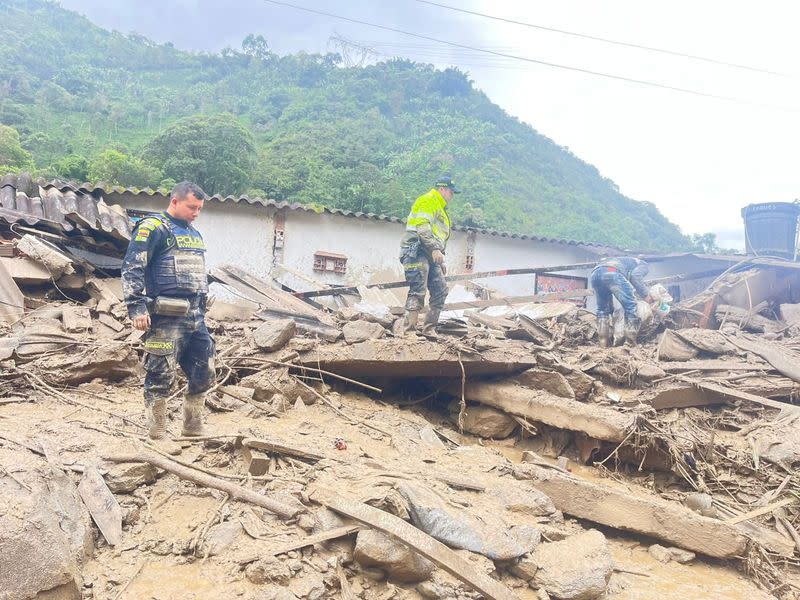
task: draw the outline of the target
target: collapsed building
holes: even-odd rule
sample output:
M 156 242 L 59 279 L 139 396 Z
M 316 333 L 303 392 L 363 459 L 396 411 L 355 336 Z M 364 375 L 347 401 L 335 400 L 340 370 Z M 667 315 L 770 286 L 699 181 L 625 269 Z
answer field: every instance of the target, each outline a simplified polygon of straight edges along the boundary
M 800 391 L 800 266 L 789 259 L 748 256 L 651 256 L 653 264 L 666 265 L 652 279 L 677 288 L 681 298 L 666 317 L 643 330 L 641 346 L 599 349 L 586 285 L 514 295 L 499 293 L 479 271 L 450 277 L 467 288 L 460 298 L 450 298 L 438 337 L 398 336 L 400 282 L 335 285 L 303 275 L 309 289 L 299 289 L 238 264 L 217 264 L 209 274 L 222 293 L 207 315 L 218 349 L 216 384 L 208 396 L 207 439 L 179 439 L 181 454 L 168 456 L 146 439 L 141 398 L 141 333 L 130 328 L 117 277 L 131 228 L 127 213 L 104 194 L 11 177 L 0 182 L 0 542 L 0 597 L 15 598 L 480 598 L 796 598 L 799 583 L 796 467 L 800 460 L 797 399 Z M 514 267 L 537 275 L 584 274 L 593 261 Z

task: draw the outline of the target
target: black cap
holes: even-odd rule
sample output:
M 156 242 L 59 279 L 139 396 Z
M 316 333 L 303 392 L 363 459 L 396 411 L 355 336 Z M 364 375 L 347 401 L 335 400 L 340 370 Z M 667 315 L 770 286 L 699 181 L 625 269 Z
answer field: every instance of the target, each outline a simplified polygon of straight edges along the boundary
M 452 189 L 453 193 L 461 193 L 461 190 L 457 187 L 453 181 L 452 177 L 449 175 L 443 175 L 436 179 L 434 186 L 438 188 L 441 187 Z

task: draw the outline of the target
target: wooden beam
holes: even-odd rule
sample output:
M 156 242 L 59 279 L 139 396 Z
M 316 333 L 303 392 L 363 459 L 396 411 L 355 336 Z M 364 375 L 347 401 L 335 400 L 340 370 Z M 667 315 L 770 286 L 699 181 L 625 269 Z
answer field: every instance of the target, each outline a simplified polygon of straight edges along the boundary
M 716 384 L 703 382 L 692 382 L 692 385 L 700 389 L 721 395 L 728 399 L 741 400 L 784 411 L 793 410 L 800 410 L 796 406 L 786 403 L 762 397 Z
M 348 517 L 391 536 L 431 561 L 441 568 L 483 595 L 489 600 L 518 600 L 517 596 L 501 583 L 485 575 L 442 543 L 403 520 L 391 514 L 360 502 L 347 499 L 338 492 L 319 490 L 314 493 L 312 498 L 338 513 Z
M 665 541 L 672 545 L 717 558 L 731 558 L 743 556 L 748 542 L 747 536 L 733 525 L 711 518 L 702 516 L 678 504 L 619 487 L 590 482 L 573 475 L 529 464 L 521 464 L 514 467 L 513 475 L 518 479 L 531 481 L 534 487 L 549 496 L 557 508 L 566 514 L 617 529 L 632 532 Z

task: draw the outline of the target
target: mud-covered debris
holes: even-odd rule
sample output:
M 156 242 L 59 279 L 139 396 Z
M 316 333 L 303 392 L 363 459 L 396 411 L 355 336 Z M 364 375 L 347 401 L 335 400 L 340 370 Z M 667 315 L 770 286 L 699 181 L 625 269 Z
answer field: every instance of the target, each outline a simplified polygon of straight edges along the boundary
M 0 449 L 0 466 L 5 470 L 17 469 L 16 480 L 6 477 L 0 479 L 0 522 L 0 597 L 10 600 L 20 600 L 37 597 L 38 593 L 48 591 L 68 600 L 79 599 L 82 585 L 81 566 L 93 550 L 93 537 L 89 513 L 81 500 L 75 485 L 66 475 L 56 470 L 39 471 L 34 464 L 28 463 L 24 472 L 18 470 L 20 457 L 10 450 Z
M 202 550 L 203 556 L 213 556 L 221 554 L 233 544 L 241 535 L 244 531 L 243 526 L 239 520 L 230 520 L 217 524 L 210 528 L 205 538 Z
M 695 553 L 675 547 L 665 547 L 658 544 L 653 544 L 648 549 L 648 553 L 654 558 L 660 562 L 665 564 L 674 561 L 683 564 L 690 562 L 696 558 Z
M 419 582 L 428 578 L 434 570 L 434 564 L 395 539 L 378 531 L 370 530 L 363 530 L 358 533 L 354 554 L 354 560 L 364 567 L 378 568 L 386 572 L 390 579 L 405 582 Z
M 294 320 L 290 319 L 272 319 L 266 321 L 253 331 L 253 340 L 258 347 L 268 352 L 274 352 L 284 347 L 295 334 L 296 330 L 296 324 Z
M 576 393 L 565 376 L 561 373 L 538 368 L 535 368 L 527 370 L 512 380 L 519 382 L 520 386 L 546 391 L 556 396 L 573 399 L 576 399 Z
M 317 571 L 312 571 L 293 577 L 289 584 L 289 589 L 293 594 L 299 598 L 307 600 L 318 600 L 326 596 L 326 586 L 323 577 Z
M 540 545 L 530 557 L 530 570 L 536 567 L 533 577 L 535 583 L 544 588 L 553 597 L 564 600 L 591 600 L 604 594 L 613 569 L 614 563 L 605 536 L 597 530 L 591 530 L 572 536 L 562 541 Z
M 254 562 L 247 565 L 245 569 L 245 575 L 250 582 L 257 584 L 274 583 L 283 586 L 289 583 L 292 575 L 290 569 L 285 562 L 273 556 L 265 555 Z
M 117 494 L 124 494 L 131 493 L 140 487 L 144 485 L 152 484 L 156 479 L 156 469 L 148 463 L 143 463 L 113 463 L 108 465 L 105 481 L 110 491 Z
M 480 519 L 469 512 L 445 503 L 439 495 L 424 486 L 403 483 L 398 486 L 398 490 L 408 503 L 411 520 L 415 526 L 431 536 L 452 548 L 469 550 L 483 555 L 494 560 L 510 560 L 531 551 L 539 541 L 539 532 L 533 527 L 513 527 L 502 518 L 499 503 L 496 511 L 482 513 Z

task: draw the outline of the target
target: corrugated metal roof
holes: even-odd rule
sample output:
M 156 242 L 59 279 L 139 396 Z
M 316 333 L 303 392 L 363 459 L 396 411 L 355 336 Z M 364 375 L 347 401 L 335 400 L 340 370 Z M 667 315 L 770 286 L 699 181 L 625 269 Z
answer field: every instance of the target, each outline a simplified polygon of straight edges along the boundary
M 383 214 L 367 213 L 327 207 L 321 208 L 313 206 L 244 195 L 236 196 L 213 195 L 208 200 L 223 203 L 231 202 L 235 204 L 244 203 L 251 205 L 259 205 L 276 209 L 299 210 L 318 213 L 323 212 L 348 217 L 398 223 L 404 223 L 406 219 Z M 70 191 L 110 197 L 115 194 L 133 196 L 162 197 L 165 201 L 170 193 L 166 190 L 154 190 L 150 188 L 128 188 L 117 186 L 106 187 L 101 183 L 72 184 L 59 181 L 50 181 L 45 186 L 55 187 L 63 192 Z M 453 229 L 512 239 L 528 240 L 581 247 L 597 253 L 618 252 L 626 253 L 631 251 L 612 246 L 591 242 L 514 233 L 495 230 L 461 226 L 455 225 Z
M 33 180 L 25 175 L 8 175 L 0 178 L 0 220 L 13 224 L 18 223 L 43 226 L 66 233 L 83 233 L 89 230 L 117 240 L 130 241 L 131 225 L 125 210 L 119 205 L 108 205 L 102 197 L 66 186 L 62 190 L 59 186 L 40 180 Z

